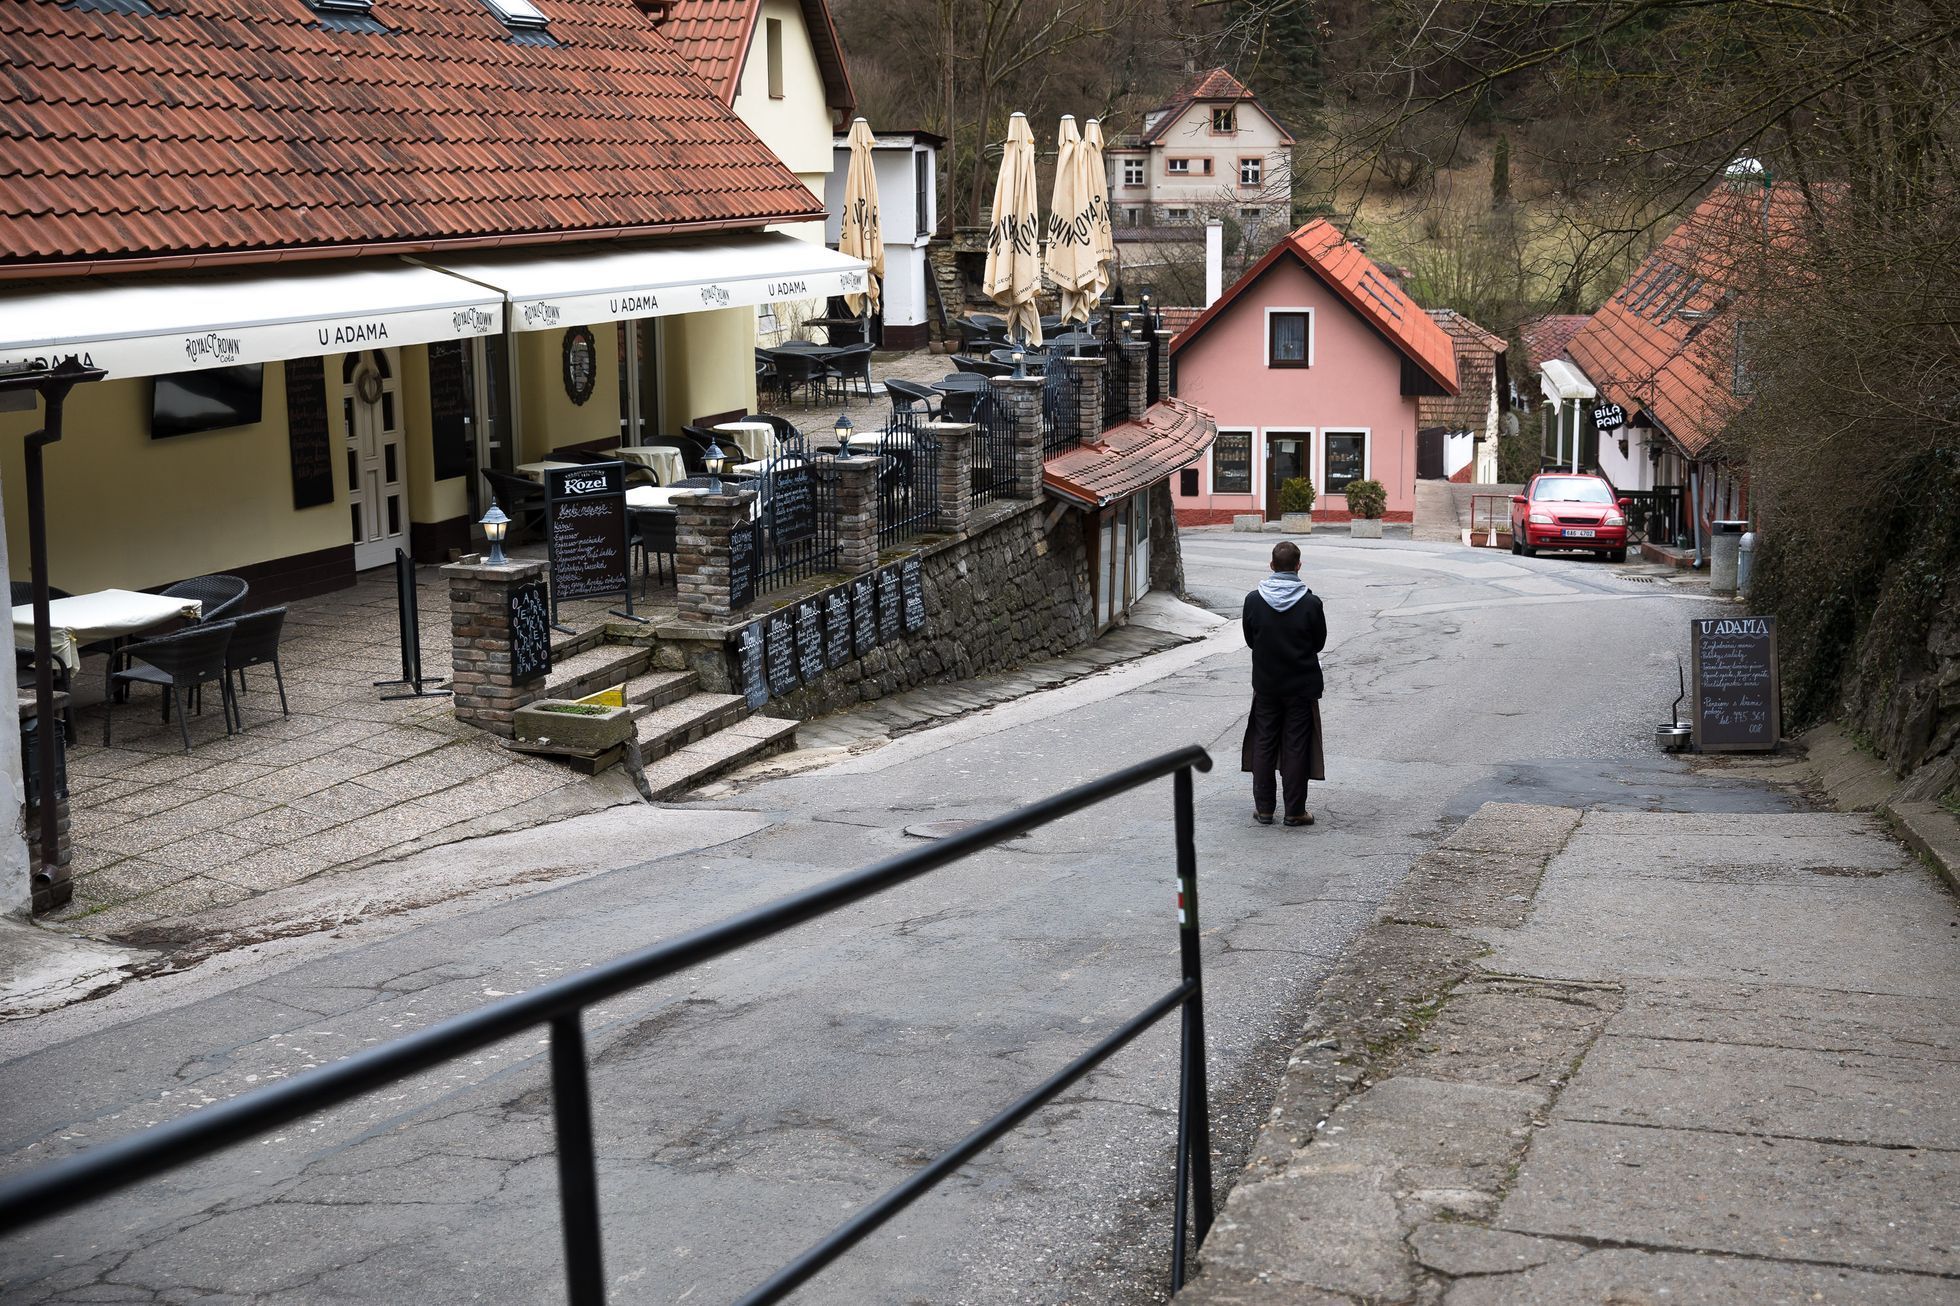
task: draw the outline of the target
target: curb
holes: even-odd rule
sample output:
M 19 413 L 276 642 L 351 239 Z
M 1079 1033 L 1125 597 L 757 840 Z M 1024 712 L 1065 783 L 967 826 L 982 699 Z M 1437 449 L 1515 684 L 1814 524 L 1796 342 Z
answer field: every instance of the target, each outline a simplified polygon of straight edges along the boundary
M 1935 802 L 1893 803 L 1880 803 L 1877 810 L 1897 835 L 1931 865 L 1950 893 L 1960 898 L 1960 820 Z

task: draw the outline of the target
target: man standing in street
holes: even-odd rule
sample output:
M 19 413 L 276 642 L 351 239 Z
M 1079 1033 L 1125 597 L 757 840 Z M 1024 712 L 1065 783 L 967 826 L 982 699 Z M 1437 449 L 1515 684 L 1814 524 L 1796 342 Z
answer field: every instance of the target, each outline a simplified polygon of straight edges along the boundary
M 1242 623 L 1245 640 L 1252 653 L 1253 700 L 1242 750 L 1242 769 L 1253 774 L 1254 820 L 1271 825 L 1275 812 L 1277 768 L 1285 800 L 1284 823 L 1289 826 L 1311 826 L 1315 819 L 1306 806 L 1309 780 L 1325 780 L 1319 704 L 1324 683 L 1318 657 L 1325 644 L 1326 629 L 1322 603 L 1299 578 L 1301 558 L 1297 544 L 1283 540 L 1273 548 L 1270 574 L 1245 598 Z

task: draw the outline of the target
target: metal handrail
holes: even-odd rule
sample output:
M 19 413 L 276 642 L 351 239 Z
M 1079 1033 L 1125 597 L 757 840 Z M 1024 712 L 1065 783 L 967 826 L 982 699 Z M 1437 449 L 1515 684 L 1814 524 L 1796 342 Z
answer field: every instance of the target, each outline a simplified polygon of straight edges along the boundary
M 1183 1286 L 1187 1255 L 1187 1189 L 1195 1204 L 1195 1243 L 1201 1245 L 1214 1217 L 1200 970 L 1192 773 L 1212 766 L 1208 752 L 1193 744 L 1056 794 L 917 849 L 535 989 L 459 1015 L 375 1048 L 0 1182 L 0 1234 L 6 1234 L 543 1024 L 550 1025 L 550 1062 L 569 1302 L 595 1306 L 605 1301 L 596 1173 L 582 1014 L 586 1007 L 829 913 L 1156 779 L 1172 776 L 1177 866 L 1181 983 L 907 1180 L 867 1206 L 741 1300 L 744 1305 L 778 1301 L 1088 1071 L 1175 1009 L 1182 1011 L 1172 1288 Z

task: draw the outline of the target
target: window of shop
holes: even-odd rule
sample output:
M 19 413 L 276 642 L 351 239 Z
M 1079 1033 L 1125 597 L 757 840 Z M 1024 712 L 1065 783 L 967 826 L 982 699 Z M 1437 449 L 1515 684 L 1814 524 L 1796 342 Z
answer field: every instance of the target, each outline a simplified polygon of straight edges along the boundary
M 1267 310 L 1267 366 L 1274 368 L 1304 368 L 1312 366 L 1313 356 L 1312 308 L 1272 308 Z
M 1323 494 L 1343 494 L 1352 482 L 1368 478 L 1368 457 L 1369 433 L 1366 429 L 1330 430 L 1323 431 L 1322 444 Z
M 1212 448 L 1212 493 L 1217 494 L 1250 494 L 1252 490 L 1252 431 L 1248 429 L 1220 430 Z

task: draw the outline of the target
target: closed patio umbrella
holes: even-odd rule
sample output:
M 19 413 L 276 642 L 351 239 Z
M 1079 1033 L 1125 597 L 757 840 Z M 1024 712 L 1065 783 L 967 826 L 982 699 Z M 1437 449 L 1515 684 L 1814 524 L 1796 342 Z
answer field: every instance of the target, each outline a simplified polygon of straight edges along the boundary
M 867 316 L 878 309 L 881 299 L 881 285 L 885 270 L 885 255 L 880 226 L 878 190 L 872 155 L 874 137 L 866 118 L 855 118 L 847 138 L 850 150 L 838 246 L 839 252 L 861 259 L 869 266 L 865 294 L 848 294 L 845 299 L 852 312 Z
M 1097 218 L 1095 229 L 1098 274 L 1090 300 L 1091 308 L 1101 303 L 1113 283 L 1116 254 L 1113 241 L 1113 221 L 1108 192 L 1108 179 L 1104 154 L 1104 136 L 1098 119 L 1090 119 L 1083 133 L 1083 151 L 1089 183 L 1093 188 L 1092 202 Z
M 983 290 L 1004 308 L 1009 336 L 1031 346 L 1041 345 L 1042 333 L 1036 298 L 1039 286 L 1038 222 L 1033 138 L 1024 113 L 1012 114 L 993 200 L 983 281 Z
M 1098 272 L 1096 233 L 1098 215 L 1085 170 L 1087 152 L 1072 115 L 1064 115 L 1060 123 L 1055 181 L 1047 227 L 1048 241 L 1045 262 L 1047 276 L 1060 292 L 1062 321 L 1086 322 L 1090 316 Z

